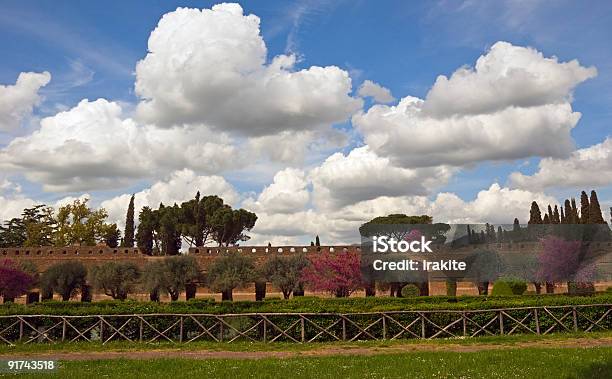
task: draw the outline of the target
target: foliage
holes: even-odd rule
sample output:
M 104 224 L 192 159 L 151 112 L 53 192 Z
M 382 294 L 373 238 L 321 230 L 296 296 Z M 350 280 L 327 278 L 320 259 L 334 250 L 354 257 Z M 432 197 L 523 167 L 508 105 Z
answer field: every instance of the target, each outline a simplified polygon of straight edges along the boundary
M 5 300 L 9 299 L 13 299 L 26 293 L 33 285 L 35 281 L 33 277 L 21 269 L 18 264 L 10 260 L 4 260 L 0 268 L 0 294 Z
M 95 289 L 103 291 L 107 296 L 110 296 L 114 299 L 123 300 L 127 299 L 128 293 L 132 292 L 136 283 L 140 276 L 140 272 L 138 268 L 134 263 L 128 262 L 108 262 L 101 265 L 93 267 L 90 272 L 90 282 Z
M 130 200 L 126 214 L 126 219 L 124 233 L 124 237 L 122 246 L 125 247 L 130 247 L 130 248 L 134 246 L 134 232 L 135 228 L 134 223 L 134 214 L 135 210 L 134 207 L 135 195 L 132 195 Z
M 88 199 L 81 200 L 76 198 L 73 203 L 62 206 L 58 209 L 56 217 L 57 227 L 54 234 L 54 246 L 61 246 L 77 245 L 86 246 L 92 246 L 99 242 L 104 241 L 108 231 L 109 226 L 105 222 L 107 215 L 106 210 L 102 208 L 95 210 L 88 207 Z
M 580 264 L 580 253 L 582 244 L 581 241 L 570 241 L 554 236 L 548 236 L 542 240 L 542 249 L 538 256 L 539 270 L 537 275 L 545 281 L 550 282 L 554 282 L 570 280 L 576 276 L 582 274 L 586 274 L 586 271 L 579 272 Z M 588 281 L 589 278 L 580 278 L 581 280 Z
M 137 246 L 142 253 L 149 255 L 153 255 L 154 240 L 153 235 L 155 227 L 155 220 L 153 216 L 153 212 L 151 208 L 145 205 L 142 209 L 139 215 L 139 224 L 136 236 Z
M 412 284 L 407 284 L 401 289 L 401 293 L 402 297 L 414 297 L 419 296 L 420 292 L 420 290 L 416 285 Z
M 213 299 L 196 299 L 188 301 L 161 303 L 129 300 L 125 301 L 106 300 L 89 303 L 49 301 L 27 305 L 22 304 L 0 305 L 0 315 L 21 314 L 80 315 L 112 314 L 197 313 L 215 314 L 273 312 L 336 313 L 426 310 L 465 310 L 566 305 L 612 304 L 612 293 L 602 293 L 591 296 L 543 295 L 528 295 L 500 298 L 480 296 L 421 296 L 408 298 L 390 297 L 355 297 L 345 298 L 295 297 L 288 300 L 280 299 L 267 299 L 263 302 L 249 301 L 220 302 Z M 604 321 L 612 327 L 612 318 Z
M 162 260 L 148 263 L 143 270 L 143 285 L 150 293 L 155 294 L 168 293 L 173 301 L 178 300 L 180 293 L 184 291 L 187 285 L 197 281 L 200 275 L 198 265 L 195 258 L 187 256 L 176 256 L 174 257 L 168 257 Z
M 81 262 L 75 261 L 70 261 L 66 262 L 58 263 L 48 268 L 42 275 L 40 281 L 41 291 L 48 293 L 57 293 L 61 295 L 63 300 L 67 301 L 72 297 L 76 295 L 86 283 L 87 271 L 85 267 Z
M 328 252 L 324 252 L 323 254 L 315 256 L 310 259 L 311 265 L 307 267 L 303 270 L 302 280 L 314 291 L 324 291 L 332 293 L 337 297 L 347 297 L 355 290 L 362 287 L 360 264 L 360 258 L 358 254 L 354 252 L 344 252 L 336 254 L 332 254 Z
M 121 234 L 116 224 L 116 223 L 103 225 L 101 235 L 102 240 L 108 247 L 114 248 L 119 245 L 119 239 L 121 238 Z
M 434 243 L 444 243 L 446 239 L 445 233 L 451 228 L 448 224 L 440 223 L 433 224 L 433 218 L 427 215 L 415 216 L 411 216 L 403 214 L 390 214 L 392 215 L 377 217 L 361 225 L 359 229 L 361 236 L 368 236 L 379 235 L 382 233 L 398 240 L 406 238 L 406 234 L 415 231 L 419 232 Z M 412 225 L 410 228 L 405 225 Z
M 506 277 L 498 280 L 494 282 L 494 287 L 500 283 L 506 283 L 511 290 L 511 294 L 516 295 L 522 295 L 527 289 L 527 283 L 523 280 L 518 278 L 510 277 Z
M 224 299 L 228 300 L 232 300 L 232 292 L 234 288 L 241 287 L 253 280 L 255 273 L 253 259 L 243 254 L 233 252 L 227 255 L 220 257 L 213 262 L 208 271 L 207 281 L 209 286 L 213 291 L 224 293 Z
M 262 270 L 265 278 L 277 288 L 281 290 L 285 299 L 288 299 L 291 293 L 295 290 L 303 287 L 302 274 L 303 269 L 310 264 L 309 260 L 302 254 L 289 256 L 274 255 L 265 262 Z
M 494 284 L 491 295 L 494 296 L 509 296 L 514 294 L 512 289 L 507 281 L 496 281 Z
M 55 226 L 55 221 L 53 217 L 53 209 L 44 205 L 37 205 L 30 208 L 24 208 L 21 218 L 14 218 L 5 222 L 3 226 L 0 226 L 0 247 L 29 246 L 40 246 L 51 245 Z
M 228 205 L 224 205 L 220 208 L 211 216 L 210 222 L 212 229 L 213 239 L 217 242 L 219 246 L 228 246 L 233 245 L 241 241 L 247 241 L 250 237 L 244 234 L 245 231 L 250 231 L 255 224 L 257 216 L 253 213 L 243 209 L 234 210 Z

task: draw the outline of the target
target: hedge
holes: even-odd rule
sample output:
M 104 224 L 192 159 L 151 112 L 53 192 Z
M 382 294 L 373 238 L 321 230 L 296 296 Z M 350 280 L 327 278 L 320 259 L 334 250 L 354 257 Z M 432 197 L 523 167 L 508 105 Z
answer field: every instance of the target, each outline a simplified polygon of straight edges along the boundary
M 211 299 L 197 299 L 167 303 L 132 301 L 103 301 L 90 303 L 49 301 L 27 305 L 17 304 L 4 304 L 0 306 L 0 315 L 28 314 L 63 315 L 89 315 L 175 313 L 227 314 L 234 313 L 348 313 L 418 310 L 466 310 L 564 305 L 599 304 L 612 304 L 612 293 L 607 292 L 591 296 L 540 295 L 506 296 L 499 297 L 471 296 L 450 297 L 446 296 L 429 296 L 406 298 L 380 297 L 350 298 L 339 298 L 300 297 L 288 300 L 272 299 L 260 302 L 250 301 L 218 302 Z

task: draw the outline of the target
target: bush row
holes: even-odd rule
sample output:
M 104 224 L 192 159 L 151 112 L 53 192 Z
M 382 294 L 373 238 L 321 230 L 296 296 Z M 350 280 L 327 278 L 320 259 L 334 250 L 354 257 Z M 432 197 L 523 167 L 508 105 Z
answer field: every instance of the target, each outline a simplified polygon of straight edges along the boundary
M 121 314 L 180 313 L 209 313 L 209 314 L 290 312 L 295 313 L 349 313 L 420 310 L 467 310 L 522 307 L 594 304 L 612 304 L 612 293 L 607 292 L 591 296 L 541 295 L 505 296 L 506 297 L 464 296 L 454 297 L 438 296 L 402 298 L 388 297 L 340 298 L 299 297 L 288 300 L 268 299 L 259 302 L 251 301 L 219 302 L 212 299 L 194 299 L 182 302 L 162 303 L 134 301 L 103 301 L 90 303 L 47 301 L 40 303 L 27 305 L 15 304 L 3 304 L 0 308 L 0 315 L 25 314 L 70 315 Z

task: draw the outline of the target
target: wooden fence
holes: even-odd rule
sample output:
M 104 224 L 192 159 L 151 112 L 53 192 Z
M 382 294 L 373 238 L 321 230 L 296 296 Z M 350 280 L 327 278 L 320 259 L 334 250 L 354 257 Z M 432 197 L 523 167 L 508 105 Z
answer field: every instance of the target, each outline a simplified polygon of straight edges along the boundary
M 460 338 L 490 335 L 536 334 L 543 335 L 555 332 L 568 332 L 604 330 L 612 330 L 612 304 L 527 307 L 517 308 L 474 310 L 463 310 L 395 311 L 360 313 L 282 313 L 212 314 L 144 314 L 100 315 L 18 315 L 0 316 L 0 342 L 10 345 L 17 343 L 45 343 L 87 341 L 106 343 L 119 340 L 146 343 L 165 341 L 177 343 L 187 343 L 204 340 L 220 342 L 249 341 L 271 342 L 280 341 L 300 343 L 326 341 L 387 340 L 414 338 L 419 339 L 430 339 L 443 337 Z

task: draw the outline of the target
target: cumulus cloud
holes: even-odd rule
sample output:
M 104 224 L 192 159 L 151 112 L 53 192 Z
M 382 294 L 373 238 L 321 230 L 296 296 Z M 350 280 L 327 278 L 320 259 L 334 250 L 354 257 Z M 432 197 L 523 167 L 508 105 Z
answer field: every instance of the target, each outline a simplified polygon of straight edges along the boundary
M 584 67 L 576 60 L 560 63 L 556 57 L 547 58 L 533 48 L 517 46 L 501 41 L 494 44 L 488 52 L 477 60 L 474 68 L 463 67 L 454 72 L 450 78 L 440 75 L 427 95 L 423 108 L 425 113 L 439 117 L 445 117 L 457 114 L 476 114 L 491 113 L 510 107 L 529 107 L 567 102 L 571 100 L 572 91 L 579 83 L 596 76 L 597 70 L 593 67 Z
M 396 100 L 391 94 L 390 90 L 374 82 L 369 80 L 365 80 L 359 88 L 358 95 L 364 97 L 369 97 L 373 98 L 376 102 L 381 103 L 390 103 Z
M 509 178 L 510 186 L 535 190 L 539 190 L 552 187 L 580 188 L 612 185 L 612 138 L 607 138 L 602 142 L 592 146 L 574 151 L 568 159 L 558 159 L 546 158 L 541 160 L 538 165 L 538 170 L 532 175 L 525 175 L 519 172 L 512 173 Z
M 156 182 L 149 187 L 135 193 L 135 210 L 136 218 L 143 206 L 149 206 L 153 208 L 157 208 L 161 202 L 167 205 L 171 205 L 189 200 L 195 197 L 197 191 L 200 191 L 202 196 L 212 195 L 216 195 L 220 197 L 228 204 L 233 204 L 238 201 L 239 195 L 230 183 L 220 176 L 205 176 L 197 175 L 193 170 L 183 169 L 172 173 L 167 179 Z M 129 194 L 124 194 L 101 202 L 101 206 L 107 210 L 109 216 L 109 220 L 123 227 L 125 223 L 125 218 L 131 195 Z
M 335 209 L 350 204 L 383 196 L 426 195 L 436 188 L 447 183 L 455 170 L 445 166 L 412 169 L 397 167 L 392 164 L 388 158 L 378 156 L 367 145 L 352 150 L 349 154 L 336 153 L 327 158 L 320 166 L 313 169 L 309 174 L 313 184 L 314 199 L 317 206 L 323 209 Z
M 39 92 L 40 88 L 48 84 L 51 78 L 50 72 L 37 73 L 31 72 L 22 72 L 14 85 L 0 85 L 0 131 L 8 132 L 14 130 L 19 127 L 23 119 L 31 114 L 34 107 L 39 103 L 40 99 Z
M 440 193 L 432 200 L 425 196 L 382 196 L 348 205 L 333 211 L 309 209 L 289 214 L 258 214 L 259 218 L 254 230 L 256 241 L 264 242 L 272 236 L 276 236 L 279 241 L 299 241 L 306 243 L 317 234 L 321 236 L 323 243 L 356 243 L 360 242 L 358 230 L 359 226 L 375 217 L 394 213 L 417 214 L 428 214 L 433 216 L 435 222 L 511 224 L 515 216 L 523 223 L 528 220 L 530 204 L 534 200 L 541 204 L 556 204 L 556 199 L 543 193 L 505 188 L 494 182 L 488 189 L 480 191 L 475 199 L 466 201 L 453 193 Z
M 444 164 L 463 165 L 488 160 L 513 160 L 532 156 L 553 157 L 567 157 L 574 147 L 570 133 L 580 119 L 580 113 L 573 111 L 571 105 L 572 91 L 576 85 L 596 74 L 595 68 L 584 68 L 576 61 L 560 63 L 556 58 L 546 58 L 531 48 L 519 47 L 503 42 L 497 42 L 488 53 L 478 59 L 475 69 L 461 68 L 449 78 L 440 76 L 424 100 L 413 97 L 404 97 L 396 106 L 374 105 L 366 113 L 360 112 L 353 117 L 353 123 L 363 134 L 366 142 L 378 155 L 390 157 L 395 164 L 409 166 L 427 166 Z
M 267 64 L 267 49 L 260 33 L 260 19 L 254 15 L 245 15 L 239 4 L 218 4 L 209 9 L 194 9 L 180 8 L 163 16 L 149 38 L 147 56 L 137 63 L 135 91 L 142 99 L 136 111 L 142 120 L 162 125 L 202 122 L 223 131 L 236 131 L 244 135 L 255 136 L 271 135 L 287 130 L 309 130 L 344 121 L 362 106 L 362 100 L 351 97 L 351 80 L 347 72 L 335 66 L 321 67 L 315 66 L 295 71 L 296 56 L 292 55 L 278 55 Z
M 292 168 L 287 168 L 276 173 L 271 184 L 265 187 L 259 195 L 257 200 L 247 199 L 243 202 L 243 206 L 258 211 L 263 211 L 269 213 L 291 213 L 305 208 L 309 201 L 310 194 L 307 188 L 308 184 L 304 171 Z
M 4 178 L 0 183 L 0 222 L 6 221 L 12 219 L 12 218 L 21 216 L 23 209 L 37 204 L 36 201 L 24 195 L 22 192 L 21 186 Z
M 234 163 L 239 159 L 228 137 L 218 133 L 213 133 L 201 126 L 187 126 L 162 129 L 149 125 L 141 126 L 131 119 L 122 117 L 122 110 L 119 104 L 102 99 L 91 102 L 85 99 L 73 108 L 42 120 L 40 129 L 27 136 L 15 138 L 9 145 L 0 151 L 0 164 L 9 169 L 22 171 L 28 179 L 42 184 L 45 191 L 82 191 L 122 187 L 136 179 L 166 174 L 174 170 L 188 167 L 202 173 L 215 173 L 228 166 L 233 161 L 227 158 L 232 156 Z

